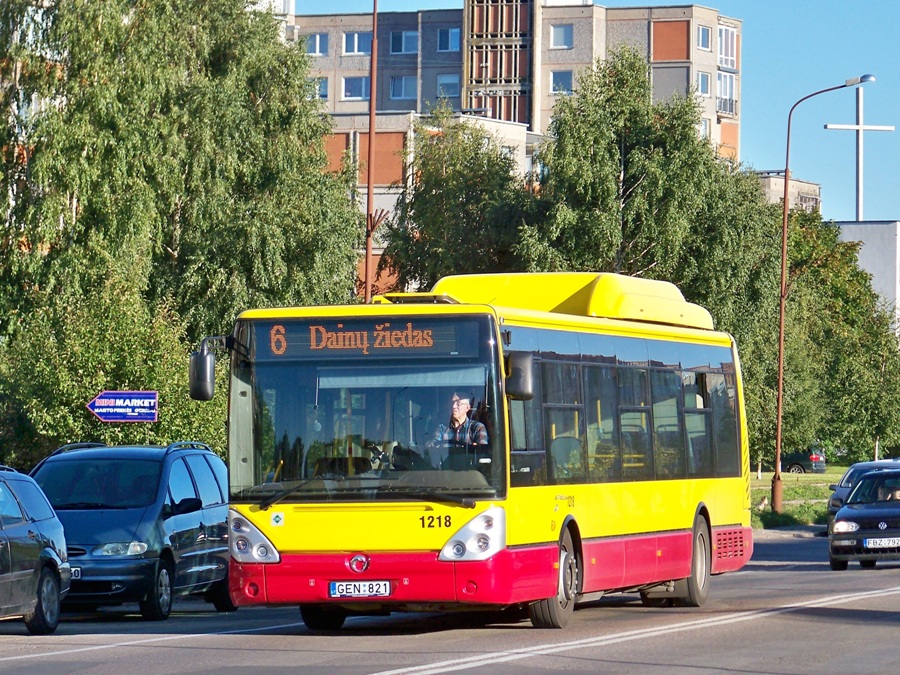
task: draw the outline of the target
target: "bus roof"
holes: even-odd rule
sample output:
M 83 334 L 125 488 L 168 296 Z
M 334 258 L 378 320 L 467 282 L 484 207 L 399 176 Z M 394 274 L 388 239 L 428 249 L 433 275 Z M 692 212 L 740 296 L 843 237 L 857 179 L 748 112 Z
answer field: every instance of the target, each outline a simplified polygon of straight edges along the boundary
M 673 283 L 609 273 L 576 272 L 524 273 L 455 275 L 441 278 L 429 293 L 390 293 L 374 298 L 374 302 L 405 303 L 448 303 L 481 304 L 579 316 L 598 317 L 656 323 L 713 330 L 712 316 L 703 307 L 686 301 L 680 290 Z

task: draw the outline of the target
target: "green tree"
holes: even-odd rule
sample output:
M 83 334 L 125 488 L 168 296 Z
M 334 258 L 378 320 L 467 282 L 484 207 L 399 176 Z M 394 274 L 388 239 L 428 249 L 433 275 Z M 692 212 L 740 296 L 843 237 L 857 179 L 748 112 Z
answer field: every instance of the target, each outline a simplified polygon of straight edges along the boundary
M 579 77 L 576 94 L 558 98 L 550 128 L 550 139 L 540 150 L 538 160 L 544 170 L 540 193 L 549 215 L 536 226 L 524 229 L 524 240 L 520 251 L 531 269 L 564 269 L 610 271 L 670 279 L 695 214 L 702 206 L 702 191 L 696 189 L 709 181 L 716 168 L 712 148 L 698 138 L 699 113 L 695 101 L 681 96 L 654 105 L 646 60 L 634 51 L 624 48 Z
M 699 111 L 693 98 L 678 97 L 654 104 L 646 60 L 632 50 L 623 49 L 580 76 L 576 94 L 558 100 L 548 140 L 539 153 L 543 179 L 539 193 L 546 218 L 521 228 L 522 239 L 516 251 L 528 270 L 609 271 L 669 280 L 677 284 L 688 299 L 709 308 L 718 328 L 734 334 L 741 352 L 752 449 L 755 457 L 771 456 L 774 448 L 775 375 L 780 258 L 778 211 L 766 203 L 758 178 L 732 162 L 717 157 L 711 145 L 698 135 Z
M 183 0 L 50 3 L 36 17 L 32 1 L 12 0 L 4 4 L 0 81 L 8 80 L 4 102 L 41 100 L 43 108 L 23 110 L 5 132 L 24 153 L 6 153 L 6 184 L 15 186 L 9 208 L 15 236 L 3 243 L 8 288 L 16 290 L 7 302 L 11 309 L 26 310 L 34 288 L 51 291 L 64 279 L 86 289 L 100 284 L 103 256 L 122 250 L 151 259 L 145 293 L 150 302 L 170 302 L 186 320 L 190 340 L 227 329 L 235 314 L 246 307 L 346 301 L 353 293 L 361 219 L 349 198 L 351 175 L 328 173 L 322 137 L 331 129 L 308 78 L 308 61 L 302 50 L 278 40 L 279 25 L 270 14 L 247 10 L 242 0 L 212 0 L 200 3 Z
M 189 350 L 181 318 L 165 303 L 148 303 L 133 282 L 132 270 L 121 264 L 111 264 L 104 283 L 85 295 L 75 287 L 53 297 L 24 320 L 13 349 L 7 350 L 0 364 L 0 447 L 4 448 L 0 461 L 27 470 L 56 446 L 73 441 L 96 440 L 108 443 L 167 443 L 178 440 L 201 440 L 224 452 L 225 387 L 219 387 L 211 405 L 193 401 L 188 398 L 186 358 Z M 156 423 L 105 423 L 98 420 L 85 405 L 104 390 L 150 390 L 159 392 L 159 415 Z
M 243 0 L 121 0 L 36 3 L 32 0 L 6 0 L 0 6 L 0 208 L 5 223 L 0 243 L 0 394 L 7 452 L 23 462 L 61 442 L 98 438 L 107 441 L 191 438 L 220 444 L 224 426 L 224 404 L 202 406 L 186 400 L 187 350 L 205 335 L 228 331 L 236 313 L 247 307 L 339 302 L 352 298 L 362 221 L 350 198 L 352 174 L 328 172 L 323 137 L 332 129 L 313 90 L 304 49 L 281 42 L 278 24 L 270 14 L 249 10 Z M 154 425 L 102 425 L 83 406 L 102 389 L 154 389 L 160 391 L 161 421 Z
M 884 306 L 872 288 L 870 278 L 857 264 L 858 243 L 840 242 L 838 228 L 822 221 L 817 213 L 808 214 L 801 211 L 792 214 L 790 233 L 790 286 L 788 324 L 795 323 L 804 334 L 805 342 L 786 342 L 786 388 L 792 396 L 785 395 L 785 417 L 786 441 L 801 447 L 820 440 L 832 447 L 845 450 L 850 461 L 874 458 L 876 443 L 895 446 L 900 438 L 900 382 L 897 378 L 900 356 L 892 311 Z M 815 375 L 798 384 L 796 374 L 815 369 Z
M 412 178 L 408 186 L 403 186 L 394 219 L 387 223 L 385 237 L 386 244 L 380 267 L 394 273 L 401 288 L 429 289 L 439 278 L 451 274 L 482 273 L 516 269 L 517 262 L 512 252 L 516 242 L 518 226 L 529 217 L 531 198 L 524 185 L 524 177 L 516 175 L 515 161 L 504 150 L 499 141 L 479 125 L 453 118 L 451 110 L 445 105 L 414 124 L 414 153 L 409 158 Z

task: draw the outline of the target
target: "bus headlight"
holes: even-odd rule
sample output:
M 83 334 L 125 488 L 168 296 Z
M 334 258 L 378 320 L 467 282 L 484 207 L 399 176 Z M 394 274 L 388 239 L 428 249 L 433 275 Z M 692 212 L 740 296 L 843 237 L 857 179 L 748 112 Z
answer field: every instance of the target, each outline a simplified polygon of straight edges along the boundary
M 258 528 L 236 511 L 230 510 L 228 515 L 229 537 L 229 545 L 232 558 L 239 563 L 280 563 L 280 554 L 274 546 Z
M 439 556 L 440 561 L 462 561 L 485 560 L 492 556 L 505 547 L 505 511 L 500 507 L 492 507 L 471 519 L 451 537 L 443 547 Z

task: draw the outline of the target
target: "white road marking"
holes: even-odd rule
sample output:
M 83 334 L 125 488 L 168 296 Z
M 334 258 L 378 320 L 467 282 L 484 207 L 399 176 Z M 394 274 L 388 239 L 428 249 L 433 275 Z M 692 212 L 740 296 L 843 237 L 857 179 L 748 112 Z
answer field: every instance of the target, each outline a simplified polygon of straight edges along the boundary
M 871 597 L 881 597 L 900 594 L 900 586 L 860 593 L 843 594 L 769 609 L 742 612 L 687 621 L 667 627 L 642 629 L 566 642 L 545 644 L 527 648 L 488 653 L 475 656 L 380 672 L 372 675 L 425 675 L 462 670 L 503 662 L 520 660 L 534 656 L 546 655 L 590 647 L 602 646 L 698 629 L 713 625 L 733 624 L 800 610 L 805 608 L 838 605 Z M 136 646 L 202 637 L 261 632 L 306 626 L 301 622 L 233 630 L 160 636 L 30 654 L 16 656 L 0 657 L 0 662 L 36 659 L 132 646 Z
M 805 608 L 838 605 L 870 597 L 900 594 L 900 587 L 860 593 L 838 595 L 800 603 L 796 603 L 770 609 L 741 612 L 723 616 L 717 616 L 684 622 L 667 627 L 636 630 L 605 636 L 499 652 L 439 662 L 431 664 L 379 672 L 372 675 L 427 675 L 466 669 L 504 662 L 516 661 L 538 655 L 546 655 L 590 647 L 608 645 L 668 634 L 693 630 L 713 625 L 717 626 L 725 624 L 737 623 L 800 610 Z

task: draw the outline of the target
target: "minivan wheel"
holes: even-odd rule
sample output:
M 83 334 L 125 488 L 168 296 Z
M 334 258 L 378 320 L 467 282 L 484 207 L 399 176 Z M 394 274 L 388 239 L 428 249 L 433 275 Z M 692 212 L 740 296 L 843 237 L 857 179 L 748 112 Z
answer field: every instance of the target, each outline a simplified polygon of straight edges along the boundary
M 27 631 L 33 635 L 45 635 L 53 633 L 57 627 L 60 615 L 60 600 L 59 581 L 55 574 L 45 566 L 40 573 L 37 591 L 37 600 L 34 609 L 23 617 Z
M 215 583 L 207 593 L 206 599 L 212 603 L 217 612 L 232 612 L 238 609 L 230 597 L 228 577 Z
M 140 602 L 140 611 L 145 620 L 164 620 L 168 618 L 171 612 L 173 600 L 173 586 L 171 566 L 167 561 L 160 559 L 158 563 L 153 584 L 145 599 Z

